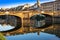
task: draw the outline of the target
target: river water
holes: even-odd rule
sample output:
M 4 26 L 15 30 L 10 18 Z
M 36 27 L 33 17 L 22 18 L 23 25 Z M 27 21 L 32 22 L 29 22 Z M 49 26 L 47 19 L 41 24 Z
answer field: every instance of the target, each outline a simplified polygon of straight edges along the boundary
M 55 35 L 42 32 L 38 33 L 41 35 L 37 35 L 37 31 L 36 33 L 30 33 L 22 35 L 9 36 L 5 38 L 7 38 L 7 40 L 60 40 L 60 38 L 56 37 Z
M 29 24 L 28 19 L 26 23 L 24 20 L 25 24 L 25 26 L 27 25 L 26 24 L 28 24 L 27 27 L 22 27 L 20 28 L 21 27 L 17 27 L 19 28 L 21 29 L 15 30 L 15 31 L 10 33 L 10 31 L 8 35 L 6 32 L 6 36 L 5 36 L 7 40 L 60 40 L 60 24 L 51 24 L 49 23 L 50 21 L 48 22 L 47 20 L 46 26 L 45 24 L 44 28 L 39 28 L 29 27 Z M 14 26 L 13 24 L 13 27 L 10 25 L 5 26 L 7 25 L 0 25 L 0 31 L 4 31 L 16 28 Z M 10 18 L 10 17 L 9 16 L 9 18 Z M 50 19 L 49 18 L 49 20 L 50 20 Z M 12 21 L 13 21 L 13 20 L 12 19 Z M 10 22 L 10 21 L 9 20 L 9 22 Z M 51 23 L 52 23 L 53 22 L 51 22 Z M 21 24 L 17 23 L 20 24 L 18 26 Z M 48 24 L 50 25 L 47 25 Z M 39 26 L 40 26 L 40 25 L 39 24 Z M 3 26 L 3 27 L 2 28 L 2 26 Z M 6 30 L 6 28 L 7 28 L 7 29 Z
M 24 33 L 16 34 L 15 35 L 6 36 L 7 40 L 60 40 L 60 24 L 54 24 L 49 26 L 49 27 L 46 28 L 46 29 L 44 28 L 42 29 L 41 28 L 37 28 L 37 30 L 36 29 L 32 29 L 35 30 L 36 30 L 31 32 L 28 30 L 28 27 L 24 28 L 27 29 L 27 31 L 29 31 L 29 32 L 26 32 L 26 31 Z M 45 29 L 44 31 L 43 29 Z M 41 30 L 40 30 L 41 29 Z

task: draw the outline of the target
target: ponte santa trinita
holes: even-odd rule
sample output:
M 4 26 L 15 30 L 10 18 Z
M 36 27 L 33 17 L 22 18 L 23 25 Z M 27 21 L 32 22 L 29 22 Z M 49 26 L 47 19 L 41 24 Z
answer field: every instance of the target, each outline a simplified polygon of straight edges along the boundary
M 25 29 L 28 30 L 32 31 L 33 30 L 32 28 L 30 29 L 28 28 L 29 29 L 23 28 L 23 26 L 26 26 L 27 25 L 28 26 L 30 22 L 30 17 L 32 17 L 33 15 L 36 15 L 36 14 L 43 14 L 43 15 L 48 15 L 52 17 L 54 16 L 55 17 L 55 16 L 59 16 L 60 17 L 60 0 L 52 1 L 52 2 L 40 3 L 40 0 L 37 0 L 37 2 L 34 5 L 31 6 L 30 4 L 25 4 L 25 5 L 18 6 L 13 8 L 7 8 L 5 9 L 5 8 L 2 8 L 0 9 L 0 17 L 1 15 L 5 15 L 8 16 L 11 15 L 11 16 L 14 16 L 18 18 L 20 18 L 20 21 L 18 21 L 18 25 L 22 25 L 22 28 L 25 30 Z M 22 32 L 21 28 L 19 30 L 17 30 L 18 32 Z M 13 34 L 13 33 L 18 33 L 14 31 L 14 32 L 11 32 Z M 7 36 L 9 32 L 7 32 Z M 10 18 L 9 16 L 7 19 Z M 45 29 L 41 30 L 44 31 Z M 12 18 L 12 21 L 13 21 L 13 18 Z M 14 21 L 14 23 L 16 22 Z M 19 23 L 19 22 L 21 22 Z M 36 29 L 36 30 L 38 30 Z M 3 17 L 4 18 L 4 17 Z M 18 19 L 19 20 L 19 19 Z M 3 20 L 4 21 L 4 20 Z M 9 21 L 10 22 L 10 21 Z M 10 24 L 10 23 L 9 23 Z M 22 24 L 21 24 L 22 23 Z M 15 24 L 14 24 L 15 25 Z M 28 25 L 27 24 L 28 24 Z M 32 30 L 31 29 L 32 29 Z M 35 29 L 34 29 L 35 30 Z

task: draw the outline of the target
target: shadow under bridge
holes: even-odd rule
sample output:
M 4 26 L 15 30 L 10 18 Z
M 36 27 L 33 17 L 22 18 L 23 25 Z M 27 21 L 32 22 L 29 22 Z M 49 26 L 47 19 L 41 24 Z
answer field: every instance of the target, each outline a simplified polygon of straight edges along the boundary
M 51 25 L 52 25 L 53 20 L 51 19 L 54 18 L 50 15 L 46 14 L 37 14 L 30 17 L 31 22 L 31 26 L 35 27 L 36 28 L 40 28 L 38 27 L 43 28 L 50 26 Z
M 22 26 L 22 22 L 21 17 L 20 17 L 13 15 L 0 15 L 0 25 L 9 25 L 13 27 L 15 28 L 13 28 L 8 30 L 4 30 L 0 31 L 1 32 L 7 32 L 14 31 L 18 29 Z

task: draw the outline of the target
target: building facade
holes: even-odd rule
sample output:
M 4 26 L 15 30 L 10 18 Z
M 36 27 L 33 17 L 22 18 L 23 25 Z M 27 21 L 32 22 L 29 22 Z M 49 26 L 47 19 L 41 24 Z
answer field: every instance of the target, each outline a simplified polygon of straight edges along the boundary
M 57 0 L 55 1 L 43 3 L 41 4 L 43 9 L 45 13 L 52 13 L 52 15 L 57 16 L 59 16 L 60 14 L 60 0 Z

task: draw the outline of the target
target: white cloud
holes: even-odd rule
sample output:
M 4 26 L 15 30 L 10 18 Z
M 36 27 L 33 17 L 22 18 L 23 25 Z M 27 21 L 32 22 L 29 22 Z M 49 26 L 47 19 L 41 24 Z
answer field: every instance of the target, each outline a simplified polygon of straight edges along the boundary
M 41 1 L 41 3 L 49 2 L 54 1 L 56 0 L 49 0 L 47 1 Z

